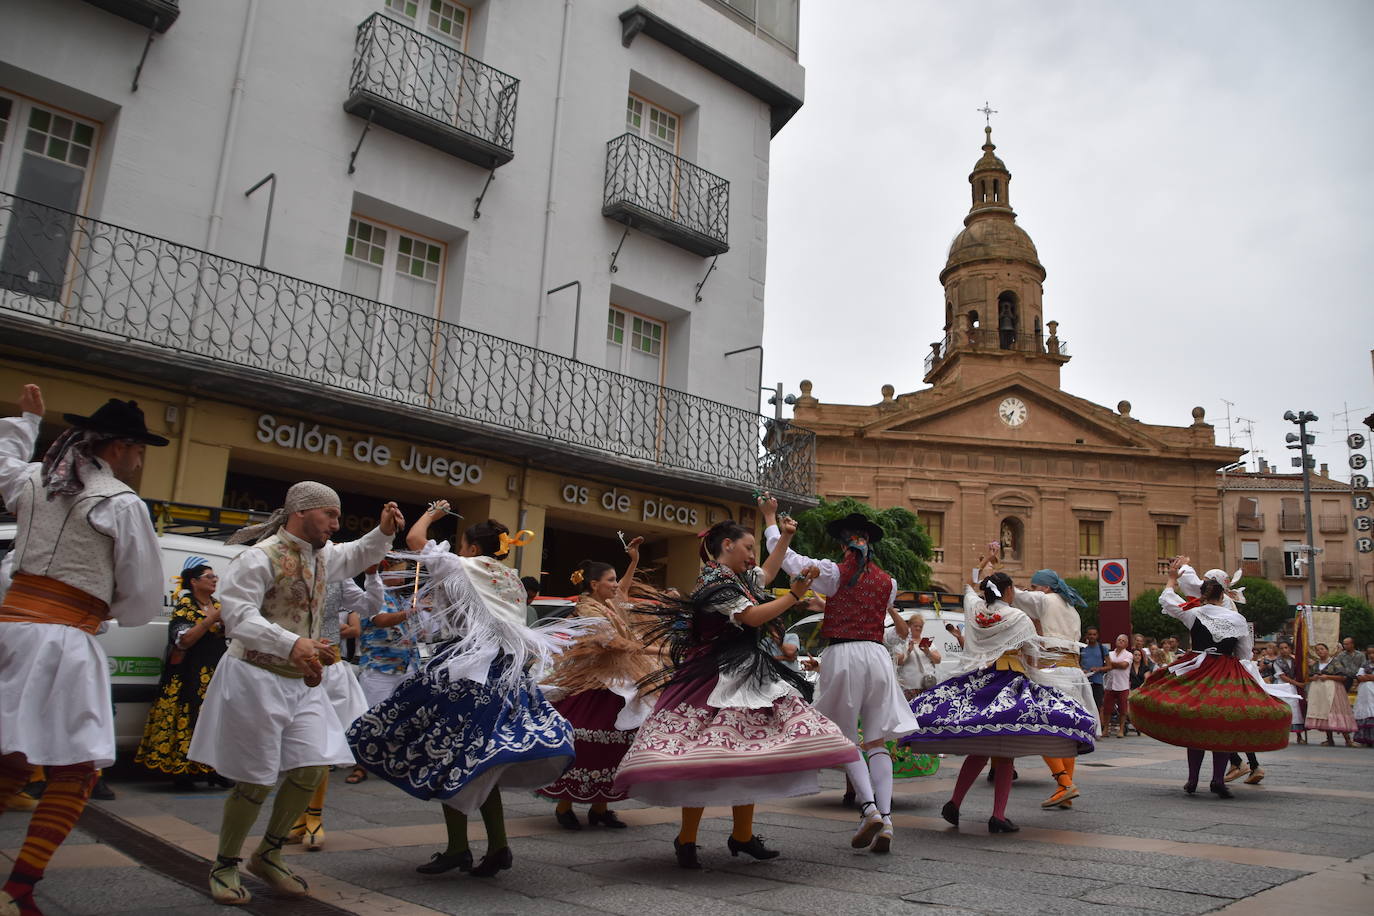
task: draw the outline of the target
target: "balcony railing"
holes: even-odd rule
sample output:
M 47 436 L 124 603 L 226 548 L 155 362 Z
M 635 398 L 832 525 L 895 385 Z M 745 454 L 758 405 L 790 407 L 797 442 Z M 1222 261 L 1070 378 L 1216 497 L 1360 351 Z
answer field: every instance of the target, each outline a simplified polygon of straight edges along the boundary
M 92 5 L 160 33 L 165 33 L 177 19 L 180 13 L 178 0 L 86 0 Z
M 633 134 L 626 133 L 608 142 L 602 215 L 705 257 L 728 252 L 729 182 Z
M 1264 577 L 1263 564 L 1261 560 L 1241 560 L 1241 567 L 1242 575 L 1248 577 Z
M 1241 514 L 1237 514 L 1236 519 L 1236 526 L 1238 530 L 1251 531 L 1264 531 L 1264 515 L 1261 513 L 1247 515 Z
M 345 110 L 389 129 L 486 168 L 495 168 L 513 159 L 513 142 L 519 80 L 382 14 L 374 13 L 357 28 L 354 60 Z
M 1352 577 L 1352 563 L 1345 561 L 1327 561 L 1322 564 L 1322 578 L 1331 581 L 1349 581 Z
M 1322 514 L 1318 516 L 1318 530 L 1323 533 L 1340 533 L 1349 529 L 1349 522 L 1348 517 L 1342 514 Z
M 1281 511 L 1279 514 L 1279 531 L 1284 532 L 1296 532 L 1305 531 L 1305 520 L 1302 512 L 1285 512 Z
M 975 328 L 968 331 L 960 331 L 957 340 L 953 333 L 947 334 L 944 339 L 931 345 L 931 351 L 925 356 L 925 374 L 929 373 L 952 353 L 959 349 L 986 352 L 1000 350 L 1027 353 L 1036 353 L 1067 357 L 1070 355 L 1066 340 L 1057 336 L 1046 337 L 1043 333 L 1007 331 L 1001 331 L 991 328 Z
M 1099 558 L 1094 558 L 1080 557 L 1078 567 L 1080 574 L 1093 575 L 1097 575 L 1098 571 Z
M 1164 576 L 1168 575 L 1171 560 L 1169 559 L 1162 558 L 1157 560 L 1157 565 L 1156 569 L 1157 575 Z
M 932 558 L 931 562 L 937 564 L 943 564 L 945 561 L 945 553 L 943 548 L 935 547 L 932 551 Z
M 379 407 L 410 406 L 453 428 L 547 454 L 550 441 L 597 452 L 614 465 L 662 476 L 688 472 L 737 492 L 766 488 L 807 504 L 815 499 L 815 440 L 810 431 L 732 407 L 401 309 L 5 194 L 0 194 L 0 314 L 12 328 L 50 326 L 79 335 L 83 348 L 131 341 L 151 362 L 186 353 L 218 367 L 256 371 L 254 378 L 308 383 L 376 399 Z

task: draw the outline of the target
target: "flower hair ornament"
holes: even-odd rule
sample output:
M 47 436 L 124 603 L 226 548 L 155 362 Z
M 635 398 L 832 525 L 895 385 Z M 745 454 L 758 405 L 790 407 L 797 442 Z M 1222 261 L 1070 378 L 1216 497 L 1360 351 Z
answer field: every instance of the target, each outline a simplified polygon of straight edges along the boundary
M 989 580 L 986 583 L 984 587 L 998 598 L 1003 597 L 1002 592 L 995 583 Z
M 584 580 L 584 570 L 580 567 L 573 571 L 569 578 L 573 585 L 581 585 Z
M 522 529 L 513 537 L 504 532 L 499 535 L 500 552 L 507 553 L 513 548 L 526 546 L 533 542 L 535 535 L 534 531 Z

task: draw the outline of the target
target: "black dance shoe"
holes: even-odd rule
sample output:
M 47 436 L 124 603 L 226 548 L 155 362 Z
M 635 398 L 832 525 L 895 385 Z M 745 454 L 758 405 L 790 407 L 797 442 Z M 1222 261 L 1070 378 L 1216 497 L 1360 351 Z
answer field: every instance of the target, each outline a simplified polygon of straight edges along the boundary
M 955 827 L 959 827 L 959 820 L 960 816 L 959 807 L 951 801 L 946 803 L 941 810 L 941 814 L 942 818 Z
M 1211 782 L 1209 786 L 1209 791 L 1222 799 L 1229 799 L 1234 797 L 1228 786 L 1223 782 Z
M 429 875 L 440 874 L 456 869 L 466 872 L 472 869 L 472 854 L 469 849 L 458 853 L 450 854 L 446 852 L 441 852 L 433 854 L 429 862 L 416 867 L 416 872 Z
M 556 820 L 559 825 L 569 830 L 581 830 L 583 827 L 574 810 L 570 810 L 563 812 L 556 812 Z
M 589 811 L 587 816 L 588 826 L 600 826 L 617 829 L 624 829 L 629 825 L 620 820 L 614 811 L 608 810 L 603 812 Z
M 513 864 L 513 853 L 507 845 L 494 852 L 488 852 L 476 866 L 471 869 L 470 873 L 471 877 L 487 878 L 495 876 L 501 870 L 506 870 L 511 868 Z
M 1197 786 L 1197 780 L 1190 780 L 1184 784 L 1183 788 L 1186 794 L 1192 795 L 1195 793 Z
M 993 834 L 1018 832 L 1020 828 L 1008 819 L 1002 819 L 994 816 L 989 819 L 988 824 L 988 831 Z
M 694 843 L 683 844 L 676 837 L 672 840 L 678 866 L 683 869 L 698 870 L 702 868 L 698 858 L 698 845 Z
M 732 855 L 736 857 L 743 852 L 757 860 L 762 860 L 775 858 L 780 855 L 780 851 L 769 849 L 764 845 L 763 838 L 757 835 L 753 835 L 748 842 L 740 842 L 734 839 L 732 835 L 727 842 L 728 848 Z

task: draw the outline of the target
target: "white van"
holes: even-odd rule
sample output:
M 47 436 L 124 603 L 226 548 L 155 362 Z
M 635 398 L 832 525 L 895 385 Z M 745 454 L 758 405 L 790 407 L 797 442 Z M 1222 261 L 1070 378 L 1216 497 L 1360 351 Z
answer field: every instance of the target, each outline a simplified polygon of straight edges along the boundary
M 241 545 L 228 545 L 214 539 L 176 534 L 163 534 L 159 539 L 166 589 L 160 614 L 145 626 L 124 628 L 113 622 L 97 638 L 107 655 L 115 712 L 116 743 L 119 749 L 131 752 L 141 740 L 150 705 L 155 698 L 166 655 L 168 622 L 185 560 L 192 556 L 203 557 L 209 565 L 221 574 L 235 555 L 245 548 Z M 17 532 L 14 522 L 0 522 L 0 560 L 10 548 Z

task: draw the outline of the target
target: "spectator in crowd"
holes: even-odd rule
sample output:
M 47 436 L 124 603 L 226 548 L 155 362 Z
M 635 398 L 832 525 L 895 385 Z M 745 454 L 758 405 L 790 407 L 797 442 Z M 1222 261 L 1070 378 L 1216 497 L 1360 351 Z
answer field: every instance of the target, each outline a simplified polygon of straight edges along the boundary
M 1128 715 L 1128 700 L 1130 688 L 1130 671 L 1132 655 L 1129 645 L 1130 640 L 1124 633 L 1116 637 L 1114 646 L 1108 655 L 1105 664 L 1103 687 L 1104 700 L 1100 707 L 1102 737 L 1109 737 L 1112 714 L 1116 713 L 1119 719 L 1117 737 L 1124 738 Z
M 1099 642 L 1099 630 L 1095 627 L 1087 627 L 1084 634 L 1086 644 L 1080 655 L 1080 665 L 1087 673 L 1094 701 L 1100 712 L 1103 702 L 1103 677 L 1108 668 L 1106 647 Z M 1103 728 L 1105 733 L 1105 722 Z
M 1326 644 L 1320 642 L 1314 646 L 1316 658 L 1309 670 L 1307 689 L 1307 716 L 1304 728 L 1326 732 L 1323 746 L 1334 746 L 1334 733 L 1341 733 L 1347 746 L 1352 746 L 1352 735 L 1356 728 L 1347 693 L 1347 677 L 1344 669 L 1331 654 Z
M 941 662 L 941 653 L 932 647 L 933 640 L 923 635 L 925 620 L 918 610 L 912 614 L 909 620 L 903 620 L 900 626 L 895 625 L 887 630 L 885 641 L 893 657 L 897 672 L 898 683 L 908 701 L 924 690 L 936 686 L 936 666 Z
M 1374 747 L 1374 646 L 1367 646 L 1365 652 L 1365 659 L 1355 676 L 1357 695 L 1354 714 L 1357 722 L 1356 742 L 1367 747 Z

